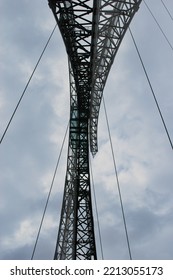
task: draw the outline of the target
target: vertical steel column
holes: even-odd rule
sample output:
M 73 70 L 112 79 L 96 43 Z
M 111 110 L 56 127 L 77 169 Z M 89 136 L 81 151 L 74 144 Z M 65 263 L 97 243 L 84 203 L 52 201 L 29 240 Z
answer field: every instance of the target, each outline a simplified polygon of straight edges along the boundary
M 96 259 L 96 250 L 94 232 L 94 228 L 92 210 L 90 184 L 89 161 L 88 128 L 89 93 L 82 92 L 84 97 L 79 101 L 74 79 L 73 71 L 71 67 L 69 67 L 70 73 L 70 91 L 71 107 L 70 120 L 69 143 L 66 178 L 65 183 L 63 202 L 60 223 L 59 231 L 55 253 L 54 259 Z M 87 90 L 81 86 L 81 91 Z

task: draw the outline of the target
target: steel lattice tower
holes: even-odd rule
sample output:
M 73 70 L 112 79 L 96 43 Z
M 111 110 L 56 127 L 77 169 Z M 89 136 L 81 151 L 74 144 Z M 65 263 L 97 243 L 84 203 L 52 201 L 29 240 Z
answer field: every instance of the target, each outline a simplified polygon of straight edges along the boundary
M 97 131 L 99 112 L 101 102 L 104 88 L 111 66 L 121 42 L 130 23 L 142 0 L 58 0 L 48 0 L 49 4 L 62 35 L 68 56 L 69 64 L 70 88 L 70 115 L 69 144 L 67 162 L 67 167 L 61 216 L 58 236 L 54 259 L 97 259 L 92 208 L 90 184 L 89 157 L 89 145 L 93 157 L 97 152 Z

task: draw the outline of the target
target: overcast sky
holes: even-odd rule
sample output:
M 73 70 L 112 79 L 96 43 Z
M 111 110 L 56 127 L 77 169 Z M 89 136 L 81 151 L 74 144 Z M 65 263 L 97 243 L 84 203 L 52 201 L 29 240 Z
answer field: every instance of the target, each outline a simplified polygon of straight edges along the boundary
M 129 33 L 127 32 L 113 65 L 105 89 L 104 94 L 108 115 L 126 218 L 132 255 L 132 259 L 173 259 L 173 153 L 141 65 Z M 67 57 L 60 33 L 57 29 L 41 62 L 31 82 L 24 98 L 15 116 L 3 141 L 0 145 L 0 259 L 30 259 L 56 163 L 59 154 L 69 117 L 69 93 Z M 1 14 L 0 35 L 1 39 L 0 50 L 1 71 L 0 80 L 0 136 L 2 135 L 32 71 L 55 24 L 55 21 L 46 0 L 31 1 L 27 0 L 1 0 L 0 7 Z M 99 152 L 92 161 L 92 166 L 104 255 L 104 259 L 129 259 L 111 151 L 103 107 L 100 114 L 99 129 Z M 173 62 L 173 51 L 166 40 L 143 3 L 132 22 L 131 28 L 138 46 L 160 106 L 172 140 L 173 140 Z M 66 139 L 53 190 L 34 258 L 39 259 L 53 259 L 59 223 L 59 214 L 61 207 L 65 177 L 68 139 Z M 160 0 L 146 0 L 170 42 L 173 46 L 173 22 Z M 98 257 L 101 257 L 97 226 L 95 221 Z M 173 16 L 173 5 L 172 0 L 164 1 Z

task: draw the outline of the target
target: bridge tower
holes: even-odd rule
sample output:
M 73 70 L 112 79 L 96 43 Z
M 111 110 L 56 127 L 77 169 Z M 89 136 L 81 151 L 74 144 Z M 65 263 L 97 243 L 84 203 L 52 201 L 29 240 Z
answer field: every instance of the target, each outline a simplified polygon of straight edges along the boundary
M 69 143 L 67 161 L 67 167 L 63 199 L 59 229 L 54 259 L 63 260 L 63 259 L 74 260 L 85 259 L 83 260 L 97 259 L 91 196 L 90 181 L 89 158 L 89 151 L 93 156 L 98 152 L 97 136 L 98 118 L 104 87 L 111 67 L 118 49 L 122 41 L 128 27 L 142 0 L 48 0 L 49 4 L 62 35 L 67 52 L 69 65 L 70 97 L 70 110 Z

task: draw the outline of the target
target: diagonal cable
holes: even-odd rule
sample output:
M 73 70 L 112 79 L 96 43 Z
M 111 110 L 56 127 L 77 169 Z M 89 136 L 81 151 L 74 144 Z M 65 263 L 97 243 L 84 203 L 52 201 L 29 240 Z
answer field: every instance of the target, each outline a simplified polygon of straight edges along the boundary
M 160 0 L 162 3 L 164 7 L 171 19 L 172 21 L 173 19 L 173 17 L 166 5 L 163 0 Z
M 113 159 L 114 168 L 116 177 L 117 184 L 119 197 L 120 201 L 121 209 L 123 220 L 125 232 L 127 244 L 129 256 L 129 259 L 132 260 L 132 256 L 130 244 L 128 232 L 127 227 L 126 219 L 124 209 L 122 197 L 120 186 L 118 175 L 117 167 L 116 163 L 115 158 L 113 147 L 111 134 L 109 124 L 107 113 L 104 97 L 103 98 L 103 102 L 105 114 L 109 137 L 111 148 L 112 155 Z
M 57 171 L 59 164 L 59 163 L 61 156 L 65 141 L 66 138 L 69 125 L 69 121 L 65 132 L 65 133 L 61 147 L 60 151 L 56 165 L 53 176 L 49 192 L 47 198 L 43 213 L 40 224 L 37 235 L 33 250 L 31 258 L 31 260 L 33 260 L 35 252 L 37 245 L 41 230 L 45 216 L 49 201 L 52 190 L 54 183 Z
M 97 203 L 96 196 L 95 187 L 93 173 L 91 162 L 91 159 L 88 160 L 90 160 L 90 164 L 91 176 L 93 188 L 94 200 L 96 212 L 96 216 L 98 228 L 99 239 L 101 251 L 101 255 L 103 261 L 104 259 L 103 247 L 101 233 L 99 218 Z
M 53 30 L 50 35 L 44 48 L 37 62 L 29 79 L 26 85 L 18 102 L 16 106 L 8 123 L 2 135 L 0 140 L 0 144 L 1 144 L 6 134 L 13 119 L 22 100 L 30 83 L 37 68 L 41 60 L 50 41 L 57 26 L 56 24 L 54 28 L 53 29 Z
M 149 77 L 145 66 L 142 58 L 137 45 L 131 30 L 129 27 L 130 34 L 134 44 L 136 50 L 141 63 L 143 69 L 147 80 L 153 96 L 155 102 L 160 116 L 162 122 L 167 136 L 172 149 L 173 149 L 173 145 L 168 129 L 166 124 L 162 113 L 157 99 L 153 88 Z
M 173 52 L 173 46 L 169 40 L 161 26 L 151 10 L 147 4 L 145 0 L 143 0 L 144 3 L 151 15 L 156 23 L 158 27 L 165 39 L 172 50 Z

